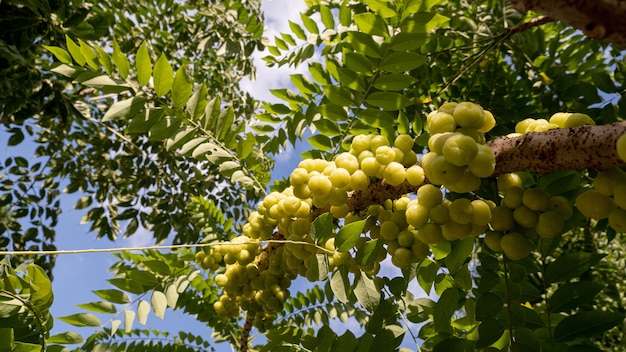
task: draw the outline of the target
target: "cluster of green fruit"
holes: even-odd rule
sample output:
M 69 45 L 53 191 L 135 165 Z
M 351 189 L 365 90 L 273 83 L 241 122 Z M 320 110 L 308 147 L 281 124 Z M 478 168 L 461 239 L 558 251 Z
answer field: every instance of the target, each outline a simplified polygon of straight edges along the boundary
M 508 136 L 512 137 L 532 132 L 543 132 L 551 129 L 564 128 L 571 128 L 586 125 L 595 125 L 595 121 L 585 114 L 579 113 L 571 113 L 559 112 L 552 115 L 549 120 L 543 119 L 537 119 L 527 118 L 517 123 L 515 129 L 515 133 Z
M 429 152 L 422 159 L 421 163 L 430 182 L 444 186 L 451 191 L 458 193 L 471 192 L 479 188 L 482 178 L 489 177 L 495 170 L 495 157 L 493 152 L 485 143 L 484 134 L 495 126 L 495 120 L 492 114 L 476 104 L 467 102 L 459 103 L 445 103 L 437 110 L 428 115 L 427 120 L 428 129 L 431 136 L 428 142 Z
M 459 198 L 452 200 L 444 199 L 442 191 L 439 187 L 429 184 L 419 188 L 417 192 L 417 199 L 411 200 L 407 206 L 406 215 L 408 224 L 417 230 L 417 238 L 427 244 L 434 244 L 443 239 L 451 241 L 467 237 L 480 235 L 486 231 L 491 220 L 491 209 L 496 206 L 491 201 L 480 199 Z
M 487 232 L 484 239 L 485 244 L 493 251 L 502 252 L 510 259 L 517 260 L 527 257 L 533 249 L 532 239 L 538 235 L 543 238 L 553 238 L 562 232 L 565 226 L 565 221 L 572 217 L 573 209 L 568 199 L 562 196 L 551 196 L 544 190 L 540 188 L 523 188 L 521 178 L 515 173 L 501 175 L 497 182 L 498 189 L 502 194 L 501 204 L 493 209 L 491 225 L 492 231 Z
M 214 272 L 225 265 L 232 265 L 236 263 L 239 265 L 244 266 L 252 262 L 256 256 L 260 253 L 261 249 L 260 244 L 257 240 L 253 240 L 246 236 L 237 236 L 231 243 L 225 244 L 221 244 L 211 247 L 208 251 L 202 250 L 196 253 L 195 261 L 200 264 L 203 269 L 212 271 Z
M 600 171 L 594 179 L 592 189 L 587 190 L 578 196 L 576 200 L 576 206 L 585 217 L 592 219 L 608 219 L 609 225 L 618 232 L 626 232 L 626 173 L 618 168 L 614 168 L 603 171 Z

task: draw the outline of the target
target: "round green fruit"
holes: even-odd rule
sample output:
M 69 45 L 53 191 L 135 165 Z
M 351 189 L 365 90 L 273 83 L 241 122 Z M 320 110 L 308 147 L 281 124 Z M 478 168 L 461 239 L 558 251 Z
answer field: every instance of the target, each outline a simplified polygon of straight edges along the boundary
M 626 183 L 626 173 L 618 168 L 612 168 L 602 171 L 598 172 L 593 182 L 593 188 L 599 192 L 607 196 L 612 196 L 614 193 L 614 187 L 618 184 Z
M 407 173 L 405 167 L 401 164 L 397 162 L 393 161 L 386 166 L 383 173 L 383 177 L 386 183 L 392 186 L 397 186 L 403 183 L 406 179 L 406 175 Z
M 453 164 L 447 161 L 444 156 L 437 156 L 430 164 L 430 169 L 431 181 L 436 184 L 448 185 L 456 182 L 462 177 L 464 172 L 464 168 Z
M 458 133 L 456 133 L 446 139 L 442 148 L 442 153 L 448 162 L 457 166 L 464 166 L 469 164 L 476 156 L 478 152 L 477 142 L 471 137 Z
M 417 202 L 421 205 L 427 208 L 432 208 L 442 203 L 443 198 L 443 194 L 440 188 L 435 186 L 431 184 L 426 184 L 422 186 L 417 190 Z
M 513 215 L 513 211 L 508 208 L 500 206 L 496 206 L 492 211 L 492 218 L 490 224 L 494 231 L 509 231 L 514 229 L 516 224 Z
M 497 187 L 500 192 L 502 192 L 506 193 L 509 188 L 514 186 L 521 187 L 522 187 L 522 182 L 521 178 L 518 174 L 514 173 L 509 173 L 498 176 L 497 181 Z
M 611 212 L 608 217 L 609 225 L 616 231 L 622 233 L 626 233 L 626 210 L 618 207 Z
M 429 114 L 427 118 L 427 125 L 429 133 L 432 135 L 439 133 L 448 132 L 453 132 L 456 128 L 457 124 L 453 116 L 444 112 L 436 111 Z
M 451 220 L 461 224 L 466 224 L 471 223 L 473 218 L 474 208 L 469 199 L 464 198 L 460 198 L 453 201 L 452 202 L 449 207 L 449 215 Z
M 593 219 L 602 219 L 607 218 L 612 211 L 617 207 L 613 199 L 593 189 L 586 191 L 577 197 L 575 204 L 578 209 L 585 217 Z
M 411 186 L 417 186 L 421 185 L 424 181 L 425 179 L 425 175 L 424 171 L 422 167 L 418 165 L 413 165 L 406 169 L 406 179 Z
M 535 211 L 532 210 L 525 206 L 521 205 L 513 210 L 513 216 L 517 224 L 525 228 L 532 228 L 536 226 L 539 220 L 539 214 Z
M 477 130 L 482 128 L 485 122 L 485 116 L 482 107 L 476 104 L 469 102 L 462 102 L 457 104 L 454 110 L 453 115 L 455 121 L 458 125 L 462 127 L 469 128 Z
M 496 163 L 495 156 L 492 149 L 485 145 L 478 144 L 477 147 L 478 150 L 476 155 L 472 161 L 468 165 L 471 172 L 478 177 L 482 178 L 486 178 L 491 176 L 495 170 Z
M 502 232 L 496 231 L 489 231 L 485 233 L 484 242 L 488 248 L 495 252 L 502 252 L 502 248 L 500 244 L 501 242 L 502 237 L 504 236 Z
M 543 238 L 552 238 L 556 236 L 562 232 L 565 223 L 564 219 L 560 215 L 553 211 L 548 211 L 541 214 L 537 223 L 536 228 L 537 233 Z
M 529 256 L 532 251 L 533 247 L 531 242 L 525 236 L 520 233 L 516 232 L 512 232 L 503 236 L 500 242 L 501 249 L 507 257 L 512 260 L 519 260 Z
M 417 239 L 423 243 L 428 244 L 433 244 L 439 242 L 443 238 L 441 226 L 437 224 L 429 222 L 420 227 L 417 231 Z
M 532 210 L 538 211 L 542 211 L 546 209 L 549 205 L 550 197 L 547 192 L 540 188 L 531 188 L 525 190 L 522 197 L 522 203 L 527 207 Z

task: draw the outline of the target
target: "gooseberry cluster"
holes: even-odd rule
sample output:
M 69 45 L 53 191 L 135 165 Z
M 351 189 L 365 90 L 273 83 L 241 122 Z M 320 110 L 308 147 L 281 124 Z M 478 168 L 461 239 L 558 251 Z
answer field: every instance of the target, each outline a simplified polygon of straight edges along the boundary
M 422 159 L 422 165 L 430 182 L 444 186 L 451 191 L 459 193 L 472 192 L 480 187 L 481 178 L 489 177 L 495 170 L 495 157 L 493 152 L 485 143 L 484 134 L 495 126 L 495 120 L 492 114 L 476 104 L 468 102 L 444 104 L 436 111 L 428 115 L 427 120 L 428 129 L 431 135 L 428 142 L 429 152 Z
M 530 240 L 538 235 L 543 238 L 553 238 L 562 232 L 565 226 L 565 221 L 572 217 L 573 209 L 567 198 L 560 196 L 551 196 L 544 190 L 540 188 L 523 188 L 521 178 L 516 173 L 501 175 L 498 179 L 497 186 L 502 195 L 501 204 L 493 209 L 493 218 L 491 222 L 492 231 L 487 232 L 484 239 L 486 245 L 493 251 L 502 252 L 509 258 L 513 260 L 518 260 L 530 255 L 533 246 Z
M 552 115 L 549 120 L 543 119 L 537 119 L 527 118 L 517 123 L 515 129 L 515 134 L 509 136 L 525 134 L 531 132 L 543 132 L 551 129 L 564 128 L 571 128 L 586 125 L 595 125 L 595 121 L 585 114 L 579 113 L 573 113 L 559 112 Z
M 609 225 L 618 232 L 626 232 L 626 173 L 619 168 L 607 169 L 609 170 L 600 171 L 594 179 L 592 189 L 587 190 L 578 196 L 576 200 L 576 206 L 585 217 L 592 219 L 604 219 L 608 218 Z

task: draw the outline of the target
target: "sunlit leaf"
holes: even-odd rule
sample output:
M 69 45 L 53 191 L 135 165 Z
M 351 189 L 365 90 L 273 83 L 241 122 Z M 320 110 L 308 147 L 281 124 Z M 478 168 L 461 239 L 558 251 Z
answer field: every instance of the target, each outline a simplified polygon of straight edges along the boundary
M 137 79 L 140 85 L 146 86 L 151 78 L 152 72 L 152 63 L 145 40 L 137 51 L 136 58 Z
M 370 278 L 365 273 L 361 271 L 355 275 L 355 284 L 354 293 L 358 300 L 361 305 L 370 311 L 373 311 L 378 305 L 380 301 L 381 296 L 381 292 L 376 286 L 375 282 Z
M 153 81 L 155 92 L 157 96 L 162 96 L 168 93 L 172 87 L 174 79 L 174 75 L 173 70 L 166 57 L 164 53 L 162 53 L 159 58 L 156 62 L 154 68 L 154 74 Z
M 97 316 L 87 313 L 77 313 L 79 314 L 67 315 L 69 316 L 58 317 L 57 319 L 74 326 L 100 326 L 101 323 Z

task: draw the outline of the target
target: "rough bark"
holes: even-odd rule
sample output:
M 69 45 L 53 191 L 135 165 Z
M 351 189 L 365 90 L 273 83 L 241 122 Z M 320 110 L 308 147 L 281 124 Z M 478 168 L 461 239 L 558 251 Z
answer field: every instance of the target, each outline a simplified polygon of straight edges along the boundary
M 590 38 L 614 44 L 621 47 L 626 47 L 626 1 L 622 0 L 510 0 L 517 10 L 523 13 L 530 10 L 543 14 L 580 30 Z
M 518 171 L 532 171 L 542 174 L 546 174 L 560 170 L 582 170 L 586 169 L 603 170 L 615 167 L 624 167 L 626 163 L 617 156 L 616 149 L 617 138 L 626 132 L 626 121 L 606 125 L 596 126 L 586 125 L 574 128 L 548 130 L 547 132 L 530 133 L 513 138 L 503 137 L 498 138 L 488 143 L 496 155 L 496 168 L 495 175 Z

